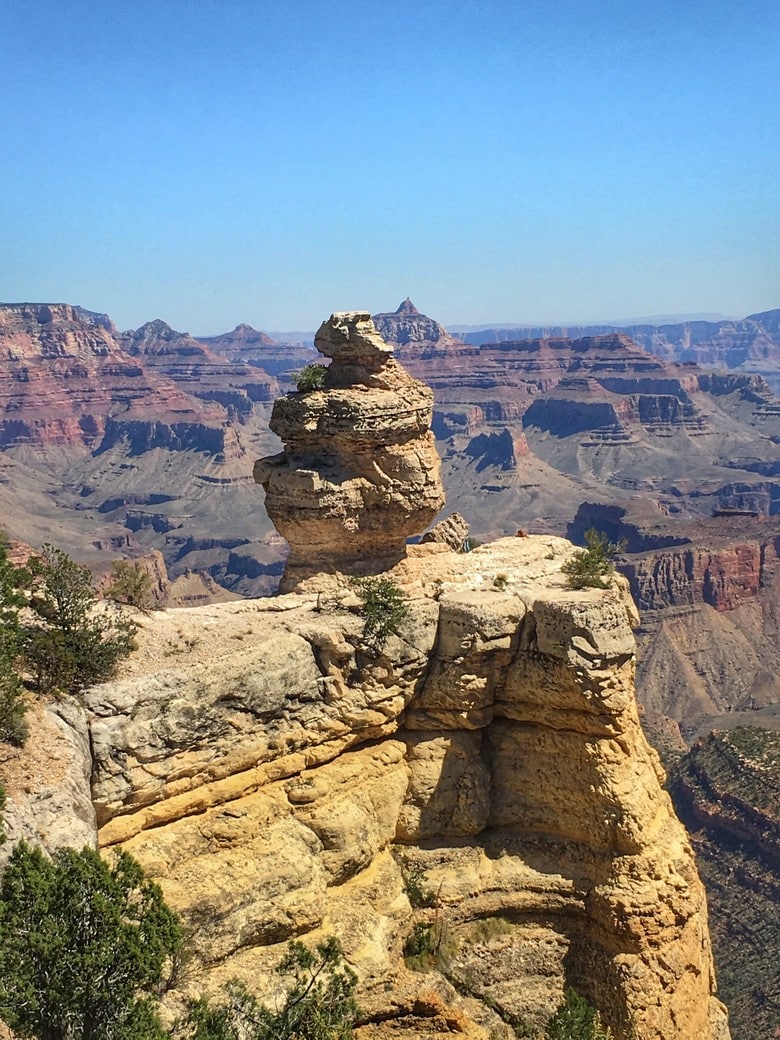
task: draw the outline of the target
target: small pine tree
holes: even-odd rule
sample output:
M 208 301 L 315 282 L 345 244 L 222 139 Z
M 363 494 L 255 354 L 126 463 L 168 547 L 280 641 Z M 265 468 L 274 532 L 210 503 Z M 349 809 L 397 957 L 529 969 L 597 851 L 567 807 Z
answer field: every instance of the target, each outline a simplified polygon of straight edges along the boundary
M 174 1035 L 182 1040 L 352 1040 L 353 1025 L 359 1013 L 354 994 L 357 982 L 356 976 L 343 962 L 343 955 L 338 941 L 331 937 L 311 951 L 300 942 L 292 942 L 277 970 L 281 975 L 291 976 L 291 984 L 282 1007 L 277 1011 L 270 1010 L 239 983 L 230 984 L 223 1002 L 215 1002 L 203 997 L 191 1004 L 187 1016 L 174 1028 Z
M 40 557 L 30 559 L 33 593 L 28 603 L 36 619 L 24 632 L 23 653 L 37 689 L 41 692 L 77 693 L 90 684 L 105 680 L 112 675 L 120 659 L 133 651 L 136 626 L 116 611 L 95 612 L 97 597 L 88 567 L 76 564 L 63 550 L 45 544 Z
M 361 612 L 364 618 L 363 639 L 367 646 L 377 654 L 383 649 L 390 635 L 397 633 L 400 626 L 408 614 L 408 605 L 404 594 L 395 582 L 386 577 L 376 578 L 354 578 L 352 582 L 361 601 Z
M 155 605 L 155 599 L 152 590 L 152 578 L 149 572 L 138 565 L 125 560 L 117 560 L 111 564 L 111 582 L 104 592 L 105 598 L 121 604 L 133 606 L 143 611 L 150 611 Z
M 566 575 L 569 588 L 580 589 L 587 587 L 608 588 L 607 580 L 614 571 L 613 559 L 625 546 L 624 542 L 616 543 L 610 542 L 604 533 L 590 527 L 585 533 L 586 549 L 576 551 L 574 557 L 563 564 L 561 570 Z
M 24 1040 L 71 1040 L 93 1038 L 104 1040 L 162 1040 L 165 1036 L 156 1014 L 157 993 L 164 982 L 165 970 L 180 944 L 181 932 L 177 918 L 164 903 L 159 887 L 144 878 L 140 865 L 124 852 L 110 866 L 93 850 L 58 849 L 51 860 L 22 841 L 14 849 L 0 881 L 0 1019 Z

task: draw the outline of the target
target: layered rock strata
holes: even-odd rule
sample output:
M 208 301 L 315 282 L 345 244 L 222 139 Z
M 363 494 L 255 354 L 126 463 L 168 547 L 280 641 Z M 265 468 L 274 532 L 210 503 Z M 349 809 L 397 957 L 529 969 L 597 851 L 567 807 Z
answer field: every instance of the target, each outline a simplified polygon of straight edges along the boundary
M 780 1019 L 780 923 L 777 912 L 780 889 L 780 740 L 775 718 L 775 729 L 740 726 L 728 731 L 710 732 L 673 766 L 669 788 L 678 813 L 690 831 L 699 866 L 709 894 L 711 931 L 721 990 L 728 1004 L 735 1038 L 773 1037 Z
M 571 984 L 602 1008 L 617 1037 L 641 1040 L 722 1040 L 729 1035 L 713 984 L 704 894 L 685 835 L 660 784 L 662 771 L 639 726 L 633 688 L 635 611 L 621 578 L 607 590 L 569 591 L 559 568 L 573 548 L 560 538 L 509 538 L 462 555 L 438 545 L 415 547 L 392 574 L 409 598 L 409 616 L 380 654 L 365 647 L 357 599 L 350 589 L 160 613 L 141 620 L 140 649 L 121 679 L 87 693 L 94 801 L 102 846 L 120 846 L 139 858 L 192 930 L 195 961 L 187 984 L 195 993 L 239 976 L 260 993 L 274 986 L 273 968 L 287 940 L 337 934 L 360 979 L 361 1037 L 430 1036 L 456 1028 L 469 1037 L 510 1036 L 502 1021 L 543 1022 Z M 406 969 L 401 953 L 415 923 L 446 931 L 448 957 L 424 975 Z M 430 894 L 434 908 L 413 908 L 411 876 Z
M 322 389 L 288 394 L 275 402 L 269 427 L 285 444 L 284 452 L 257 461 L 253 475 L 266 492 L 266 511 L 291 548 L 280 589 L 290 591 L 306 576 L 324 572 L 380 572 L 404 557 L 407 537 L 421 533 L 442 507 L 444 500 L 439 461 L 431 431 L 433 394 L 425 385 L 414 380 L 393 357 L 392 348 L 380 338 L 367 312 L 334 313 L 314 337 L 317 350 L 331 360 Z

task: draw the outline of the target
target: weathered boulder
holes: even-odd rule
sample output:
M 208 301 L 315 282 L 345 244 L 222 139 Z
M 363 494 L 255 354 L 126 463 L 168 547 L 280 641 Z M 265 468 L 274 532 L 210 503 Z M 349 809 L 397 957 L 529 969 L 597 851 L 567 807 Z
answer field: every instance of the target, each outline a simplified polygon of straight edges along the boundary
M 323 355 L 332 359 L 322 389 L 292 393 L 274 403 L 270 427 L 284 441 L 284 452 L 257 461 L 253 478 L 265 488 L 267 513 L 291 547 L 280 589 L 289 592 L 305 577 L 323 572 L 378 573 L 404 558 L 407 537 L 423 532 L 444 503 L 439 460 L 430 428 L 434 395 L 425 385 L 413 379 L 393 357 L 392 348 L 381 339 L 367 313 L 347 312 L 333 315 L 318 331 L 314 343 Z

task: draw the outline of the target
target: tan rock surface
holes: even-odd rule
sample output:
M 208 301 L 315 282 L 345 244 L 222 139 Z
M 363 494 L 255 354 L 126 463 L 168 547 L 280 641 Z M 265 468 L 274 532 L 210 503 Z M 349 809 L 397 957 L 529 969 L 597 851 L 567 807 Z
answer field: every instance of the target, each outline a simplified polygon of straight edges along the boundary
M 427 386 L 413 379 L 392 356 L 392 348 L 382 340 L 366 312 L 334 313 L 318 332 L 314 343 L 323 355 L 331 358 L 323 389 L 289 394 L 275 402 L 270 425 L 286 446 L 283 452 L 257 461 L 254 471 L 255 480 L 265 488 L 267 513 L 291 547 L 280 589 L 289 592 L 306 576 L 327 571 L 378 572 L 398 562 L 404 556 L 407 537 L 421 533 L 444 504 L 439 461 L 431 431 L 433 395 Z
M 569 591 L 559 569 L 573 548 L 560 538 L 510 538 L 459 556 L 438 545 L 418 547 L 393 572 L 410 597 L 410 616 L 378 657 L 363 647 L 355 597 L 349 589 L 155 614 L 143 627 L 140 653 L 123 679 L 88 693 L 94 752 L 93 792 L 105 845 L 119 842 L 140 859 L 195 930 L 196 959 L 189 984 L 193 991 L 240 977 L 263 992 L 286 939 L 336 934 L 360 977 L 360 998 L 367 1015 L 360 1036 L 432 1036 L 461 1029 L 468 1036 L 504 1035 L 496 1012 L 540 1025 L 571 983 L 601 1007 L 620 1040 L 633 1022 L 638 1040 L 723 1040 L 729 1033 L 713 987 L 705 902 L 687 838 L 658 782 L 662 771 L 639 726 L 633 688 L 633 606 L 620 579 L 608 590 Z M 416 920 L 446 931 L 446 957 L 428 974 L 410 973 L 402 961 L 403 946 Z M 435 909 L 410 907 L 411 875 L 434 897 Z
M 6 789 L 7 801 L 4 813 L 4 828 L 8 840 L 0 849 L 0 865 L 4 864 L 14 844 L 22 839 L 49 852 L 61 846 L 95 847 L 97 843 L 95 813 L 91 800 L 89 734 L 85 714 L 79 706 L 70 701 L 37 704 L 31 706 L 27 716 L 30 735 L 23 750 L 0 743 L 0 782 Z

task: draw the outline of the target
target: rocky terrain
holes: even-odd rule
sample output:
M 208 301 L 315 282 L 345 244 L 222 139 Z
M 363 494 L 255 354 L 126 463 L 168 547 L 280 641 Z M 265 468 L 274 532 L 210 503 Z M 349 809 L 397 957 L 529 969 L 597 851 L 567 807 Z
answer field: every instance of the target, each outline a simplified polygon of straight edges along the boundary
M 658 747 L 685 747 L 695 736 L 713 726 L 732 725 L 738 717 L 770 725 L 780 699 L 780 532 L 774 517 L 727 511 L 703 521 L 664 512 L 657 503 L 651 500 L 624 506 L 582 503 L 568 530 L 569 537 L 581 542 L 585 530 L 593 526 L 624 546 L 616 566 L 627 578 L 640 611 L 638 688 L 644 711 L 643 723 Z
M 204 569 L 240 593 L 269 591 L 282 563 L 263 512 L 248 522 L 252 491 L 243 461 L 279 447 L 268 427 L 270 402 L 295 368 L 313 359 L 308 347 L 268 343 L 268 337 L 245 326 L 202 342 L 154 321 L 133 332 L 118 334 L 106 316 L 67 306 L 7 305 L 0 307 L 3 365 L 0 371 L 3 500 L 9 532 L 36 542 L 60 524 L 65 542 L 84 556 L 134 544 L 161 549 L 175 574 Z M 700 516 L 733 504 L 773 514 L 778 510 L 779 406 L 758 376 L 720 377 L 660 361 L 637 348 L 624 334 L 575 340 L 551 339 L 464 346 L 406 301 L 393 313 L 376 317 L 409 370 L 435 390 L 434 427 L 451 504 L 468 518 L 476 537 L 494 537 L 522 527 L 562 533 L 583 498 L 607 502 L 653 495 L 674 499 L 672 505 Z M 213 509 L 209 522 L 231 513 L 236 545 L 209 546 L 200 518 Z M 175 458 L 178 487 L 173 488 L 165 470 Z M 121 480 L 126 494 L 108 494 Z M 29 515 L 39 531 L 24 529 Z
M 199 342 L 207 346 L 216 353 L 233 361 L 240 361 L 261 369 L 271 376 L 287 380 L 291 371 L 298 370 L 314 360 L 312 348 L 299 342 L 280 342 L 246 324 L 240 324 L 230 332 L 210 337 L 199 337 Z
M 433 319 L 421 313 L 407 297 L 394 312 L 379 313 L 372 316 L 374 324 L 380 335 L 387 342 L 399 346 L 432 347 L 439 348 L 453 346 L 461 342 L 458 338 L 450 335 L 444 327 Z
M 534 328 L 529 327 L 482 329 L 463 333 L 464 342 L 476 344 L 516 339 L 557 337 L 576 338 L 622 332 L 649 352 L 670 361 L 691 362 L 703 367 L 751 372 L 763 375 L 773 386 L 776 392 L 780 392 L 780 310 L 776 309 L 751 315 L 741 320 L 691 321 L 655 325 L 643 324 Z
M 47 540 L 96 565 L 117 555 L 138 556 L 152 550 L 162 551 L 171 578 L 202 571 L 240 591 L 245 581 L 258 591 L 274 588 L 281 570 L 280 543 L 269 522 L 256 517 L 257 497 L 248 460 L 278 444 L 267 427 L 272 400 L 278 393 L 277 379 L 258 368 L 227 360 L 185 333 L 178 333 L 156 320 L 133 332 L 119 333 L 106 316 L 65 305 L 4 305 L 0 307 L 0 506 L 6 533 L 38 546 Z M 214 534 L 222 529 L 231 532 L 226 540 Z
M 54 705 L 43 714 L 31 754 L 6 751 L 1 776 L 9 795 L 9 836 L 31 835 L 48 845 L 96 834 L 102 848 L 121 846 L 136 855 L 192 929 L 194 954 L 184 986 L 196 992 L 238 976 L 262 991 L 285 940 L 337 934 L 360 978 L 361 1036 L 510 1036 L 501 1022 L 541 1023 L 558 1002 L 565 984 L 574 984 L 598 1004 L 621 1040 L 632 1022 L 636 1040 L 684 1040 L 728 1037 L 723 1010 L 712 997 L 713 982 L 704 897 L 688 841 L 659 782 L 663 773 L 640 728 L 633 690 L 635 612 L 622 578 L 605 590 L 569 591 L 559 569 L 573 548 L 561 538 L 508 538 L 464 555 L 435 544 L 418 547 L 391 572 L 409 598 L 409 615 L 381 652 L 366 647 L 355 592 L 331 579 L 323 591 L 140 616 L 140 648 L 118 679 L 88 692 L 83 711 Z M 439 936 L 434 964 L 422 974 L 404 964 L 403 947 L 417 924 Z
M 707 887 L 711 927 L 721 993 L 729 1006 L 733 1036 L 747 1040 L 774 1040 L 780 1020 L 780 972 L 777 955 L 780 939 L 777 906 L 780 894 L 780 722 L 776 716 L 773 729 L 740 726 L 703 737 L 673 768 L 669 782 L 676 809 L 691 833 L 701 873 Z
M 408 301 L 375 319 L 414 376 L 434 389 L 433 427 L 450 506 L 465 516 L 477 541 L 525 530 L 582 537 L 583 525 L 569 526 L 583 501 L 631 512 L 633 537 L 625 567 L 646 620 L 640 635 L 640 697 L 665 739 L 678 746 L 706 719 L 726 711 L 759 709 L 776 697 L 776 647 L 780 641 L 772 538 L 780 508 L 780 404 L 757 374 L 723 374 L 661 359 L 640 348 L 623 331 L 571 339 L 551 337 L 477 344 L 458 342 Z M 0 506 L 8 533 L 35 545 L 51 540 L 103 571 L 111 557 L 161 552 L 168 571 L 194 603 L 224 587 L 240 595 L 267 594 L 279 585 L 286 547 L 267 516 L 250 472 L 251 459 L 278 454 L 282 444 L 270 428 L 270 398 L 290 385 L 290 373 L 318 356 L 302 344 L 279 344 L 246 325 L 204 342 L 154 321 L 133 332 L 117 333 L 107 316 L 64 306 L 1 306 L 0 420 L 6 441 L 0 453 Z

